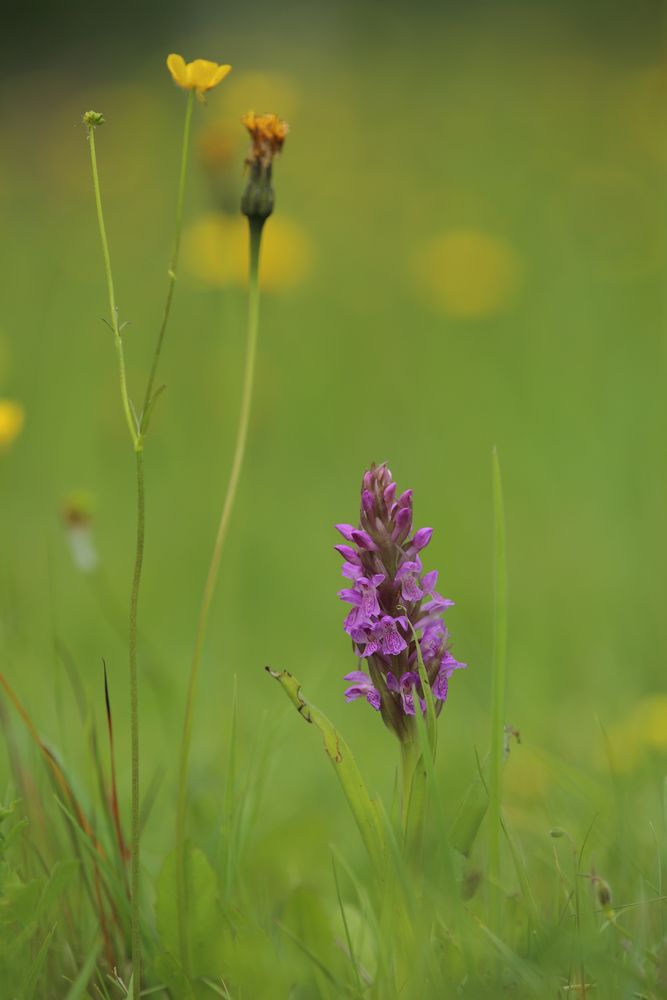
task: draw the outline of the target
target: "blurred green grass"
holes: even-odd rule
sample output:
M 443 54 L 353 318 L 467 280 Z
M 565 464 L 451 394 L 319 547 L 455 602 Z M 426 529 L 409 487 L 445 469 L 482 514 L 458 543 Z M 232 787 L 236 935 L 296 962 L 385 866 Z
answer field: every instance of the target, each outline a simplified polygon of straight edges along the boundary
M 491 448 L 499 447 L 505 484 L 510 582 L 509 719 L 524 736 L 513 756 L 530 787 L 531 763 L 542 762 L 529 810 L 517 793 L 516 812 L 535 833 L 570 819 L 585 831 L 604 772 L 604 748 L 597 719 L 612 728 L 643 695 L 664 688 L 665 168 L 664 97 L 667 79 L 659 33 L 620 14 L 612 24 L 571 7 L 508 5 L 504 11 L 416 8 L 411 14 L 337 6 L 306 20 L 298 8 L 228 27 L 222 18 L 120 67 L 105 60 L 18 73 L 7 83 L 19 99 L 6 106 L 0 200 L 3 303 L 0 319 L 0 392 L 25 404 L 26 430 L 0 462 L 2 660 L 39 725 L 73 762 L 82 759 L 85 735 L 71 724 L 71 693 L 53 650 L 54 632 L 67 643 L 102 720 L 101 657 L 108 662 L 117 732 L 127 730 L 126 650 L 71 565 L 57 511 L 63 494 L 83 487 L 97 496 L 96 539 L 114 596 L 123 608 L 130 581 L 134 514 L 132 460 L 120 411 L 112 342 L 103 323 L 104 287 L 81 112 L 92 106 L 107 116 L 98 149 L 118 298 L 130 327 L 126 340 L 130 384 L 139 394 L 159 319 L 171 238 L 183 98 L 163 69 L 167 48 L 232 61 L 234 74 L 196 115 L 196 130 L 223 116 L 233 125 L 253 101 L 287 92 L 292 132 L 276 171 L 278 208 L 306 230 L 313 248 L 309 277 L 294 290 L 264 296 L 257 394 L 246 466 L 206 646 L 193 750 L 191 827 L 206 841 L 217 824 L 232 678 L 238 676 L 242 746 L 252 747 L 258 728 L 280 720 L 271 790 L 262 826 L 266 852 L 277 839 L 301 870 L 318 870 L 323 844 L 355 836 L 335 789 L 325 791 L 322 760 L 303 751 L 307 738 L 261 670 L 266 663 L 295 670 L 312 698 L 341 726 L 369 773 L 369 784 L 390 793 L 394 775 L 392 739 L 363 705 L 344 707 L 342 675 L 353 666 L 343 631 L 333 522 L 355 519 L 359 478 L 370 461 L 388 460 L 400 484 L 414 488 L 417 521 L 436 527 L 428 563 L 441 568 L 441 589 L 458 603 L 449 616 L 457 655 L 471 665 L 455 682 L 442 721 L 442 769 L 455 800 L 475 772 L 473 747 L 486 748 L 490 698 L 492 562 Z M 141 682 L 143 781 L 159 766 L 165 769 L 161 809 L 174 800 L 176 751 L 196 613 L 230 459 L 239 393 L 245 308 L 242 289 L 206 289 L 182 269 L 162 372 L 168 390 L 159 405 L 147 450 L 148 530 L 141 626 L 159 670 L 159 691 Z M 451 315 L 431 302 L 413 272 L 425 245 L 445 231 L 464 228 L 501 240 L 520 262 L 520 285 L 506 306 L 478 319 Z M 173 837 L 168 822 L 148 826 L 146 863 L 156 867 Z M 213 207 L 204 177 L 192 168 L 187 218 Z M 119 738 L 121 793 L 129 798 L 128 746 Z M 584 773 L 569 783 L 560 777 L 563 760 Z

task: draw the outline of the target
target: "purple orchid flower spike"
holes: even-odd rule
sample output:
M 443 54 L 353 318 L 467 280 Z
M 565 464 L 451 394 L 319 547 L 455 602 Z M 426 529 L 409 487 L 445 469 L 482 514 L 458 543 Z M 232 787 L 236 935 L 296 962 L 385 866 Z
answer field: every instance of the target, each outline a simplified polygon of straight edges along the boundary
M 411 489 L 399 494 L 391 473 L 385 464 L 373 466 L 363 475 L 359 524 L 339 523 L 336 527 L 346 542 L 335 547 L 343 558 L 342 574 L 351 584 L 339 592 L 339 597 L 351 606 L 344 623 L 344 629 L 352 640 L 354 652 L 367 668 L 369 673 L 357 670 L 345 676 L 350 685 L 345 692 L 347 702 L 363 698 L 376 710 L 381 712 L 385 724 L 402 740 L 413 738 L 411 718 L 419 707 L 422 713 L 426 711 L 426 701 L 418 669 L 419 653 L 423 661 L 437 712 L 441 710 L 448 695 L 450 679 L 455 671 L 466 666 L 454 658 L 449 647 L 449 633 L 442 616 L 453 603 L 435 591 L 439 573 L 435 570 L 424 573 L 421 555 L 431 540 L 433 529 L 429 527 L 413 531 L 413 499 Z
M 365 698 L 368 702 L 376 711 L 380 710 L 381 697 L 379 692 L 373 685 L 369 677 L 361 671 L 353 671 L 345 676 L 345 680 L 350 681 L 351 685 L 345 692 L 345 697 L 348 702 L 361 698 Z

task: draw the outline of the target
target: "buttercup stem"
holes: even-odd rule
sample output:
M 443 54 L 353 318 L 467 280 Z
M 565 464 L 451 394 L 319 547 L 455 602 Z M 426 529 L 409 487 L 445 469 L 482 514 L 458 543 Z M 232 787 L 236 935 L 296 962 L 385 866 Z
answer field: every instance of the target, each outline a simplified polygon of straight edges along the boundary
M 185 871 L 185 821 L 187 790 L 187 778 L 192 732 L 192 723 L 198 676 L 207 622 L 217 579 L 224 544 L 235 499 L 245 454 L 254 383 L 259 316 L 259 262 L 263 220 L 249 219 L 249 299 L 246 355 L 240 412 L 233 461 L 201 603 L 190 670 L 181 747 L 178 794 L 176 839 L 177 861 L 177 909 L 181 963 L 187 974 L 189 963 L 186 932 L 187 925 Z
M 95 129 L 91 125 L 88 129 L 88 134 L 95 200 L 99 230 L 102 247 L 109 299 L 110 319 L 118 359 L 121 397 L 125 417 L 133 444 L 136 448 L 138 435 L 128 395 L 123 346 L 118 321 L 118 309 L 116 304 L 109 249 L 102 206 L 95 143 Z
M 155 379 L 163 345 L 164 338 L 170 315 L 177 274 L 181 239 L 184 200 L 186 183 L 192 112 L 194 101 L 194 91 L 189 91 L 187 99 L 182 144 L 179 182 L 177 200 L 175 236 L 171 260 L 168 271 L 169 282 L 162 320 L 157 339 L 155 349 L 145 393 L 141 419 L 141 432 L 145 434 Z
M 139 432 L 135 440 L 137 487 L 137 526 L 135 560 L 130 605 L 130 623 L 129 644 L 130 666 L 131 731 L 132 801 L 131 836 L 132 849 L 131 860 L 133 1000 L 139 1000 L 141 985 L 141 946 L 139 908 L 140 862 L 139 730 L 137 643 L 138 604 L 143 562 L 145 531 L 145 489 L 143 451 L 143 438 L 146 432 L 155 379 L 172 305 L 180 247 L 191 121 L 194 93 L 190 91 L 187 102 L 183 135 L 176 215 L 176 225 L 173 250 L 169 268 L 169 282 L 163 315 L 145 393 Z

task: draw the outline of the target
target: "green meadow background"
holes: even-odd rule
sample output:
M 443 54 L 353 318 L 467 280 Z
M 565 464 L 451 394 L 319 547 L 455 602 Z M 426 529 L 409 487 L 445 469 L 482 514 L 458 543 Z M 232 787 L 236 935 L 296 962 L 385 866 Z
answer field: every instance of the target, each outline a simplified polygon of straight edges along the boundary
M 194 728 L 189 826 L 194 841 L 211 851 L 219 832 L 232 692 L 238 683 L 240 766 L 270 729 L 269 783 L 250 845 L 256 878 L 279 894 L 294 884 L 330 886 L 329 842 L 363 865 L 357 833 L 318 744 L 262 669 L 266 664 L 295 672 L 308 696 L 343 730 L 372 786 L 390 798 L 398 758 L 392 736 L 366 704 L 344 705 L 342 676 L 355 666 L 343 628 L 335 522 L 356 519 L 360 476 L 371 461 L 388 461 L 400 487 L 414 489 L 416 523 L 436 529 L 425 562 L 441 571 L 439 590 L 457 602 L 449 615 L 455 655 L 470 665 L 453 679 L 441 722 L 440 775 L 453 804 L 475 774 L 475 752 L 488 749 L 493 610 L 491 453 L 497 445 L 504 477 L 509 575 L 508 722 L 522 733 L 506 770 L 506 806 L 538 872 L 552 866 L 549 828 L 563 826 L 580 839 L 597 815 L 593 843 L 604 857 L 616 838 L 603 730 L 610 736 L 639 840 L 651 844 L 650 822 L 658 825 L 667 740 L 665 688 L 665 459 L 667 75 L 663 4 L 454 3 L 316 4 L 116 7 L 108 16 L 78 5 L 36 19 L 31 49 L 24 15 L 18 11 L 2 79 L 0 393 L 25 407 L 25 429 L 0 460 L 0 667 L 41 731 L 67 762 L 85 801 L 95 793 L 87 737 L 58 648 L 66 647 L 100 727 L 104 721 L 102 658 L 109 671 L 123 811 L 129 816 L 128 669 L 123 629 L 133 558 L 135 468 L 118 396 L 114 342 L 101 320 L 107 305 L 82 112 L 92 107 L 106 115 L 96 143 L 121 320 L 132 321 L 125 337 L 130 393 L 141 396 L 166 291 L 185 94 L 174 86 L 163 64 L 168 51 L 233 63 L 233 72 L 195 113 L 185 226 L 233 209 L 243 184 L 244 111 L 276 111 L 292 128 L 274 173 L 278 208 L 268 227 L 289 224 L 274 255 L 287 263 L 263 296 L 256 393 L 247 458 L 208 632 Z M 173 843 L 178 745 L 197 610 L 230 464 L 243 363 L 246 294 L 236 279 L 207 280 L 196 260 L 216 250 L 197 248 L 197 228 L 187 235 L 160 378 L 166 385 L 146 443 L 147 539 L 141 614 L 142 787 L 160 776 L 159 794 L 143 840 L 145 870 L 155 874 Z M 63 497 L 79 489 L 95 496 L 94 536 L 102 567 L 93 582 L 74 567 L 60 513 Z M 201 162 L 207 136 L 221 143 L 222 171 L 213 178 Z M 37 773 L 38 759 L 14 714 L 7 713 L 15 741 Z M 11 788 L 5 747 L 0 752 L 0 790 Z M 631 893 L 635 872 L 613 891 Z

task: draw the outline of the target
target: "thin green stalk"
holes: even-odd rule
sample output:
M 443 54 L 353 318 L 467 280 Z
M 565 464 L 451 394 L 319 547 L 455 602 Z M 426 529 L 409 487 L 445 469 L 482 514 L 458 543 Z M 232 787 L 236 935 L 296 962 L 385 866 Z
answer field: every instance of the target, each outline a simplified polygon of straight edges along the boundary
M 180 249 L 194 91 L 190 91 L 187 99 L 183 136 L 177 202 L 174 244 L 168 273 L 169 281 L 163 314 L 147 383 L 140 420 L 135 421 L 128 393 L 122 337 L 122 329 L 119 325 L 108 242 L 102 206 L 95 146 L 94 125 L 89 125 L 88 130 L 95 197 L 107 282 L 111 323 L 118 359 L 122 402 L 136 457 L 137 506 L 135 558 L 130 599 L 128 644 L 129 652 L 131 719 L 131 905 L 132 999 L 139 1000 L 141 989 L 141 937 L 139 895 L 140 885 L 140 846 L 141 824 L 139 774 L 139 713 L 137 651 L 138 639 L 138 610 L 145 542 L 145 484 L 143 448 L 152 406 L 156 396 L 152 393 L 172 305 Z
M 90 126 L 88 132 L 96 207 L 108 289 L 111 324 L 119 365 L 121 398 L 136 457 L 137 491 L 137 526 L 135 558 L 130 602 L 128 643 L 129 653 L 131 718 L 131 842 L 131 911 L 132 991 L 133 1000 L 139 1000 L 141 984 L 141 940 L 139 899 L 140 877 L 139 726 L 137 667 L 137 615 L 144 547 L 145 515 L 143 453 L 143 438 L 135 423 L 128 393 L 121 330 L 118 323 L 118 309 L 116 304 L 109 249 L 102 206 L 95 146 L 95 128 Z
M 110 257 L 107 235 L 102 206 L 95 143 L 95 128 L 91 125 L 88 129 L 88 134 L 96 209 L 103 254 L 109 301 L 110 317 L 110 324 L 114 337 L 115 346 L 118 359 L 121 397 L 124 412 L 133 445 L 136 449 L 138 433 L 133 415 L 128 393 L 123 346 L 120 327 L 118 321 L 118 308 L 116 304 Z
M 146 432 L 153 395 L 153 389 L 171 309 L 177 275 L 182 229 L 183 211 L 190 140 L 190 131 L 195 92 L 191 90 L 188 94 L 183 134 L 177 202 L 175 238 L 168 274 L 169 281 L 162 320 L 159 330 L 145 393 L 141 419 L 141 433 Z
M 256 360 L 259 317 L 259 260 L 263 222 L 251 220 L 249 222 L 249 301 L 246 358 L 240 412 L 233 461 L 201 603 L 196 632 L 188 686 L 180 756 L 176 833 L 177 871 L 177 903 L 179 938 L 181 961 L 186 973 L 189 965 L 186 933 L 187 919 L 186 910 L 187 904 L 185 880 L 185 822 L 187 790 L 187 778 L 192 732 L 192 724 L 198 677 L 207 623 L 220 565 L 220 561 L 241 474 L 245 454 L 252 401 Z
M 136 538 L 135 558 L 130 603 L 129 630 L 130 695 L 131 709 L 131 922 L 133 985 L 133 1000 L 139 1000 L 141 985 L 141 941 L 139 900 L 140 878 L 140 837 L 141 833 L 139 771 L 139 722 L 137 652 L 137 632 L 138 604 L 143 563 L 145 532 L 145 496 L 143 450 L 139 447 L 136 452 L 137 502 Z
M 506 549 L 504 507 L 501 475 L 497 450 L 493 450 L 493 462 L 494 533 L 495 537 L 494 596 L 494 648 L 492 690 L 492 719 L 489 784 L 489 825 L 490 833 L 489 856 L 489 879 L 491 888 L 493 928 L 498 931 L 500 925 L 500 900 L 499 889 L 500 867 L 500 844 L 502 825 L 501 809 L 502 793 L 502 774 L 504 751 L 504 742 L 506 679 L 507 606 Z

